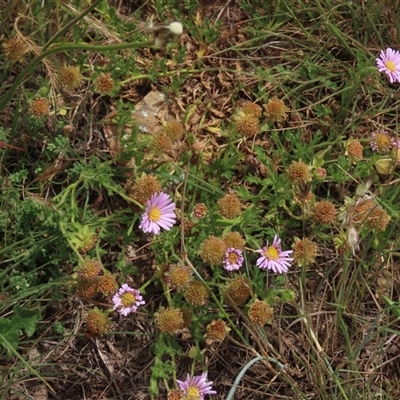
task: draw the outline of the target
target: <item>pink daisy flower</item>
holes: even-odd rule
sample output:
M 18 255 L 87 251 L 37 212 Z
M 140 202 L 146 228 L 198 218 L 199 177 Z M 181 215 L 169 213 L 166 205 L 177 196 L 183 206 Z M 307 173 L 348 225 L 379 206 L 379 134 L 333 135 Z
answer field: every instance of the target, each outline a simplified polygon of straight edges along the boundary
M 208 394 L 216 394 L 216 391 L 212 390 L 212 386 L 213 382 L 211 381 L 207 382 L 207 373 L 203 373 L 202 375 L 191 377 L 188 373 L 185 381 L 176 380 L 178 384 L 183 393 L 183 395 L 191 399 L 204 400 L 204 396 Z
M 151 195 L 151 199 L 147 201 L 146 206 L 146 210 L 142 217 L 139 227 L 141 229 L 146 233 L 153 233 L 156 235 L 160 234 L 161 228 L 168 230 L 176 223 L 175 206 L 171 199 L 169 195 L 162 192 Z
M 268 247 L 268 241 L 266 246 L 262 249 L 255 251 L 263 255 L 257 259 L 257 266 L 262 269 L 269 269 L 276 273 L 284 273 L 288 272 L 288 268 L 293 260 L 294 259 L 288 256 L 293 252 L 293 250 L 283 251 L 282 252 L 280 244 L 282 239 L 279 239 L 278 235 L 275 235 L 272 245 Z
M 400 52 L 387 47 L 386 52 L 382 50 L 380 54 L 380 57 L 376 58 L 377 66 L 379 72 L 383 72 L 387 74 L 388 78 L 391 83 L 400 82 Z
M 233 248 L 228 248 L 225 254 L 224 267 L 226 270 L 231 271 L 238 270 L 242 266 L 244 259 L 241 250 Z
M 113 296 L 112 300 L 114 304 L 113 310 L 118 309 L 119 313 L 124 316 L 126 316 L 130 313 L 136 312 L 138 307 L 145 304 L 145 302 L 137 289 L 130 288 L 128 284 L 123 284 L 116 294 Z

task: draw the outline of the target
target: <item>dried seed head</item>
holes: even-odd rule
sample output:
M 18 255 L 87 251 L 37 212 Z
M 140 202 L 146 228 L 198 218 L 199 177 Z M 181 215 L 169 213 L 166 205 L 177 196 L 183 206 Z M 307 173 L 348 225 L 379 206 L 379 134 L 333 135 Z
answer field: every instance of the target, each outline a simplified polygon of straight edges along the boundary
M 195 205 L 193 210 L 193 214 L 196 218 L 200 219 L 205 217 L 207 213 L 207 208 L 205 204 L 201 203 Z
M 108 296 L 115 293 L 118 287 L 118 285 L 115 277 L 109 273 L 106 273 L 98 278 L 97 280 L 97 284 L 98 292 L 104 295 L 104 296 Z
M 28 51 L 28 47 L 27 43 L 22 40 L 22 39 L 18 37 L 14 37 L 7 41 L 8 42 L 3 43 L 5 57 L 6 56 L 10 62 L 22 61 L 24 54 Z
M 239 108 L 245 115 L 257 118 L 257 119 L 261 117 L 262 112 L 262 108 L 258 105 L 255 103 L 248 101 L 243 101 L 239 106 Z
M 259 119 L 250 115 L 243 114 L 243 115 L 238 116 L 235 121 L 235 128 L 238 133 L 245 137 L 251 137 L 259 133 L 260 128 L 259 125 Z
M 170 308 L 164 309 L 166 308 L 161 307 L 159 311 L 155 315 L 155 322 L 158 328 L 161 332 L 166 333 L 172 334 L 176 332 L 184 327 L 184 321 L 183 314 L 181 310 L 177 308 Z
M 242 212 L 241 208 L 241 204 L 239 199 L 236 194 L 233 193 L 225 195 L 222 199 L 218 200 L 218 205 L 220 213 L 224 218 L 232 219 L 238 217 L 241 213 Z
M 209 294 L 208 290 L 201 281 L 192 281 L 187 287 L 184 291 L 184 294 L 186 299 L 188 303 L 194 306 L 200 306 L 204 305 L 208 302 L 209 298 Z
M 245 242 L 242 236 L 237 232 L 230 232 L 226 234 L 225 234 L 222 239 L 226 245 L 227 248 L 234 248 L 239 250 L 243 250 L 245 246 Z
M 203 261 L 211 265 L 217 265 L 222 264 L 223 260 L 224 260 L 227 247 L 224 242 L 224 241 L 214 236 L 210 236 L 201 244 L 201 256 Z
M 67 66 L 62 66 L 58 72 L 58 79 L 61 85 L 65 86 L 68 89 L 73 89 L 79 86 L 81 82 L 82 76 L 78 68 L 77 67 Z
M 292 246 L 293 250 L 292 256 L 299 266 L 307 266 L 314 263 L 318 248 L 316 244 L 306 237 L 301 240 L 295 237 L 295 242 Z
M 390 217 L 387 212 L 383 210 L 380 208 L 376 208 L 372 213 L 370 218 L 367 220 L 367 224 L 371 229 L 375 229 L 379 231 L 385 231 L 390 221 Z
M 314 215 L 314 221 L 319 224 L 331 224 L 335 221 L 337 213 L 335 207 L 330 201 L 326 200 L 321 200 L 323 201 L 317 202 L 315 203 L 313 207 L 312 211 Z
M 312 177 L 309 166 L 303 162 L 301 161 L 297 161 L 299 162 L 292 162 L 288 169 L 288 176 L 290 181 L 294 183 L 304 183 L 308 182 L 312 180 Z
M 183 224 L 184 234 L 188 236 L 192 234 L 192 230 L 195 225 L 195 223 L 191 221 L 185 217 L 184 216 L 183 221 L 180 222 Z
M 181 121 L 177 120 L 168 120 L 163 129 L 164 133 L 173 141 L 176 141 L 180 139 L 183 135 L 184 131 L 183 126 Z
M 156 133 L 153 138 L 152 146 L 156 152 L 164 154 L 166 152 L 167 152 L 173 148 L 173 143 L 171 139 L 168 135 L 161 131 L 161 132 Z
M 372 213 L 378 206 L 375 201 L 375 200 L 371 198 L 367 198 L 359 201 L 356 204 L 353 217 L 353 223 L 357 224 L 366 222 L 371 216 Z
M 250 306 L 248 313 L 249 319 L 253 322 L 260 326 L 263 326 L 270 321 L 273 317 L 273 310 L 267 302 L 258 300 L 254 300 L 256 301 Z
M 240 306 L 244 304 L 251 295 L 251 291 L 250 282 L 248 278 L 243 276 L 238 275 L 230 282 L 225 292 L 225 298 L 229 303 L 233 302 L 235 305 Z
M 386 228 L 390 220 L 390 217 L 385 210 L 378 206 L 377 202 L 372 198 L 368 198 L 361 201 L 356 205 L 353 217 L 353 223 L 357 225 L 358 224 L 365 224 L 372 229 L 375 229 L 379 231 L 384 231 Z
M 42 97 L 34 99 L 30 105 L 30 114 L 31 114 L 36 118 L 40 118 L 44 117 L 48 115 L 50 110 L 50 105 L 46 98 Z
M 81 297 L 92 298 L 96 297 L 98 294 L 97 283 L 97 279 L 93 280 L 87 280 L 79 279 L 77 283 L 77 292 L 76 290 L 77 295 Z
M 173 390 L 169 392 L 168 391 L 167 400 L 184 400 L 184 396 L 183 391 L 179 390 Z
M 215 341 L 219 342 L 224 340 L 230 330 L 224 321 L 220 319 L 217 320 L 214 320 L 210 322 L 211 323 L 207 325 L 207 331 L 205 334 L 206 339 L 207 339 L 214 342 Z
M 193 278 L 193 273 L 190 267 L 183 265 L 175 264 L 170 266 L 168 270 L 165 274 L 168 285 L 173 289 L 181 290 L 187 288 L 190 283 L 192 282 Z
M 265 110 L 265 114 L 267 121 L 271 122 L 280 121 L 286 119 L 287 115 L 286 113 L 290 110 L 285 106 L 284 102 L 276 97 L 273 97 L 273 98 L 269 100 L 267 104 L 264 106 Z
M 86 322 L 86 328 L 89 333 L 95 336 L 105 334 L 108 329 L 110 322 L 106 314 L 102 311 L 96 308 L 91 310 L 87 313 Z
M 129 192 L 130 196 L 141 204 L 145 204 L 150 199 L 153 194 L 161 192 L 161 184 L 158 179 L 156 175 L 148 175 L 143 173 L 141 178 L 138 178 Z
M 94 87 L 96 92 L 102 94 L 109 94 L 116 88 L 115 83 L 113 79 L 112 78 L 110 73 L 100 73 L 102 74 L 98 75 L 94 81 Z
M 357 140 L 350 140 L 347 145 L 347 152 L 348 154 L 354 162 L 360 161 L 363 157 L 363 147 L 361 143 Z
M 84 260 L 83 264 L 79 266 L 78 270 L 77 271 L 78 277 L 83 280 L 92 281 L 96 280 L 102 270 L 101 264 L 97 260 L 87 259 L 88 260 Z

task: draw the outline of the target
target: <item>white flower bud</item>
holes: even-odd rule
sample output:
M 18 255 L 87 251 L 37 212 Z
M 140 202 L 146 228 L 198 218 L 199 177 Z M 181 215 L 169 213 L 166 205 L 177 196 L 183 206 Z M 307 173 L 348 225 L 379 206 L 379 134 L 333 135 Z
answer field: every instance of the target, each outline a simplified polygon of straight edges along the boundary
M 183 27 L 181 23 L 176 21 L 171 23 L 170 23 L 168 27 L 171 32 L 176 35 L 178 35 L 182 34 L 183 30 Z

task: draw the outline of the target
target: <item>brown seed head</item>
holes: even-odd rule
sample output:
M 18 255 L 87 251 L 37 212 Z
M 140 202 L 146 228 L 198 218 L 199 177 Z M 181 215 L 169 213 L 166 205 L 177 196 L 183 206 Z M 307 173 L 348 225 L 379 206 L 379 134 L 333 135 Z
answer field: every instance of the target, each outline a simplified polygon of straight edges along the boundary
M 347 145 L 347 151 L 352 160 L 356 162 L 357 161 L 361 160 L 363 157 L 363 145 L 357 140 L 351 140 Z
M 258 105 L 255 103 L 247 101 L 243 101 L 239 106 L 239 108 L 245 115 L 257 118 L 257 119 L 261 117 L 262 112 L 262 108 Z
M 270 122 L 281 121 L 287 117 L 286 111 L 287 112 L 290 110 L 285 106 L 284 102 L 276 97 L 273 97 L 273 98 L 269 100 L 267 104 L 264 106 L 266 119 Z
M 296 161 L 298 162 L 292 162 L 290 166 L 288 168 L 288 177 L 291 182 L 296 183 L 304 183 L 308 182 L 312 180 L 312 175 L 308 166 L 308 165 L 301 161 Z
M 14 37 L 7 41 L 8 42 L 3 43 L 4 51 L 5 56 L 7 57 L 9 61 L 13 62 L 20 61 L 23 59 L 23 55 L 28 51 L 28 45 L 21 38 L 17 37 Z
M 84 260 L 83 264 L 79 267 L 77 271 L 79 278 L 83 280 L 92 281 L 96 279 L 100 273 L 102 269 L 101 264 L 97 260 L 87 259 L 88 260 Z
M 224 241 L 214 236 L 210 236 L 201 244 L 201 257 L 204 262 L 213 265 L 217 265 L 222 264 L 225 257 L 226 250 L 227 248 Z
M 164 309 L 166 308 L 161 307 L 159 311 L 155 315 L 155 322 L 159 330 L 164 333 L 172 334 L 176 332 L 184 327 L 184 323 L 183 314 L 181 310 L 177 308 L 170 308 Z
M 292 244 L 293 251 L 292 256 L 299 266 L 307 266 L 314 263 L 318 248 L 316 244 L 307 238 L 303 238 L 302 240 L 298 239 Z
M 81 82 L 82 76 L 78 68 L 77 67 L 67 66 L 63 66 L 58 72 L 58 79 L 61 85 L 65 86 L 68 89 L 73 89 L 79 86 Z
M 168 285 L 173 289 L 181 290 L 187 288 L 190 283 L 192 282 L 193 278 L 193 273 L 190 267 L 183 265 L 178 264 L 170 265 L 168 272 L 165 274 L 167 279 Z
M 385 231 L 388 225 L 390 220 L 390 216 L 388 215 L 386 211 L 385 211 L 380 208 L 377 208 L 372 211 L 370 218 L 369 219 L 368 217 L 367 224 L 371 229 L 375 229 L 379 231 Z
M 164 153 L 172 149 L 173 147 L 173 143 L 170 137 L 163 132 L 159 132 L 154 135 L 152 145 L 155 151 L 159 153 Z
M 235 125 L 236 131 L 245 137 L 251 137 L 259 133 L 260 128 L 259 126 L 259 122 L 258 118 L 248 115 L 244 114 L 236 118 Z
M 353 216 L 353 223 L 357 224 L 367 222 L 371 217 L 372 213 L 378 206 L 375 201 L 375 200 L 371 198 L 367 198 L 367 199 L 359 201 L 356 205 Z
M 168 391 L 167 400 L 184 400 L 184 395 L 182 391 L 180 390 L 173 390 L 169 392 Z
M 260 326 L 263 326 L 273 318 L 273 310 L 270 306 L 269 304 L 264 301 L 256 300 L 250 307 L 248 313 L 249 319 L 253 322 Z
M 108 329 L 110 322 L 106 314 L 100 310 L 96 309 L 91 310 L 87 313 L 86 322 L 86 328 L 89 333 L 95 335 L 101 335 L 105 333 Z
M 209 298 L 209 294 L 208 290 L 201 281 L 192 281 L 187 287 L 184 291 L 184 294 L 186 299 L 188 303 L 194 306 L 200 306 L 204 305 L 208 302 Z
M 218 201 L 218 205 L 220 213 L 224 218 L 226 218 L 230 219 L 238 217 L 241 213 L 242 212 L 241 208 L 241 204 L 239 199 L 236 194 L 232 193 L 225 195 L 223 198 Z
M 148 175 L 144 173 L 141 178 L 138 178 L 129 192 L 130 196 L 141 204 L 145 204 L 147 200 L 150 200 L 151 196 L 156 193 L 161 193 L 161 184 L 158 179 L 156 175 Z
M 164 132 L 172 141 L 176 141 L 180 139 L 183 135 L 184 131 L 182 122 L 178 120 L 169 120 L 164 127 Z
M 100 73 L 102 74 L 98 75 L 94 81 L 94 87 L 96 92 L 102 94 L 109 94 L 113 91 L 115 87 L 115 83 L 110 74 L 111 73 Z
M 193 228 L 196 224 L 188 219 L 189 218 L 184 217 L 183 220 L 182 222 L 181 220 L 181 224 L 183 224 L 184 234 L 188 236 L 192 235 L 192 232 Z
M 230 330 L 227 326 L 224 320 L 218 319 L 219 320 L 214 320 L 210 322 L 207 327 L 207 332 L 205 333 L 205 337 L 209 340 L 213 341 L 217 341 L 219 342 L 224 340 Z
M 223 240 L 227 248 L 234 248 L 239 250 L 243 250 L 245 246 L 245 242 L 242 236 L 237 232 L 229 232 L 223 236 Z
M 238 275 L 231 281 L 225 292 L 225 298 L 229 303 L 233 302 L 235 305 L 240 306 L 244 304 L 251 295 L 251 291 L 250 282 L 248 278 L 243 276 Z
M 97 281 L 98 292 L 104 295 L 104 296 L 108 296 L 115 293 L 117 289 L 118 286 L 115 277 L 109 273 L 106 273 L 98 278 Z
M 77 295 L 81 297 L 92 298 L 96 297 L 98 293 L 97 286 L 97 279 L 93 280 L 86 280 L 80 279 L 78 280 L 77 289 Z
M 315 203 L 312 210 L 314 214 L 314 221 L 319 224 L 331 224 L 335 221 L 337 213 L 335 207 L 330 201 L 326 200 L 321 200 L 323 201 L 317 202 Z
M 36 118 L 40 118 L 44 117 L 49 114 L 50 109 L 50 105 L 46 98 L 42 97 L 34 99 L 30 105 L 30 113 Z

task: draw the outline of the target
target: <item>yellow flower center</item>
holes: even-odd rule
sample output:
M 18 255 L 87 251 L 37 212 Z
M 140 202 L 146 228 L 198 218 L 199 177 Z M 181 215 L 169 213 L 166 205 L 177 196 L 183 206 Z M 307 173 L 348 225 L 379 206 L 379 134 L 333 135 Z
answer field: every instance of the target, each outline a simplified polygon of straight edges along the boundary
M 390 140 L 389 136 L 385 133 L 383 132 L 379 132 L 381 133 L 377 133 L 376 138 L 376 145 L 378 146 L 379 150 L 383 151 L 387 150 L 390 145 Z
M 392 61 L 387 61 L 386 64 L 386 68 L 391 72 L 395 72 L 396 70 L 396 64 Z
M 125 292 L 121 297 L 121 303 L 123 307 L 129 307 L 133 306 L 136 302 L 136 299 L 134 293 L 130 292 Z
M 233 252 L 228 255 L 228 261 L 233 264 L 236 264 L 238 261 L 238 254 L 237 254 L 234 252 Z
M 152 222 L 156 222 L 160 219 L 161 215 L 161 212 L 159 208 L 158 207 L 154 207 L 148 214 L 149 218 Z
M 273 246 L 271 246 L 267 248 L 264 253 L 265 257 L 269 259 L 274 261 L 278 259 L 279 258 L 279 254 L 277 249 Z
M 200 392 L 198 388 L 193 386 L 190 386 L 187 391 L 187 397 L 194 400 L 196 399 L 200 399 Z

